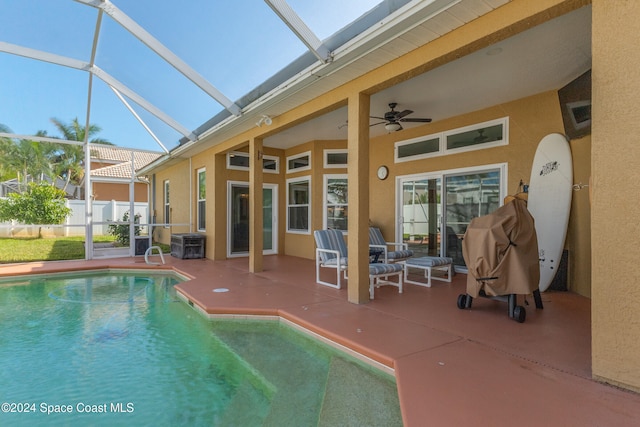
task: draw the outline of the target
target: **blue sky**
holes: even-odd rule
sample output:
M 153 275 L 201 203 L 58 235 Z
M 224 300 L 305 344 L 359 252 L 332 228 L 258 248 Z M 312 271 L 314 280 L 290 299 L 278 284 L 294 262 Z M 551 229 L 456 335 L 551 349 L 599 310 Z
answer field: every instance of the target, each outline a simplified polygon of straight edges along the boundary
M 182 2 L 171 0 L 111 0 L 115 5 L 186 62 L 231 100 L 235 101 L 302 54 L 307 49 L 262 0 L 189 0 Z M 49 120 L 54 117 L 68 123 L 76 117 L 84 124 L 86 116 L 89 75 L 84 72 L 0 52 L 0 122 L 18 134 L 34 134 L 41 129 L 53 136 L 60 136 Z M 191 83 L 105 14 L 103 19 L 96 60 L 98 66 L 192 131 L 224 108 Z M 70 0 L 0 0 L 0 41 L 49 52 L 89 62 L 98 10 Z M 103 81 L 94 78 L 91 107 L 91 122 L 103 128 L 99 135 L 119 146 L 160 151 L 161 149 Z M 375 6 L 380 0 L 287 0 L 291 6 L 320 39 L 324 39 Z M 132 103 L 131 104 L 168 149 L 175 147 L 181 135 Z

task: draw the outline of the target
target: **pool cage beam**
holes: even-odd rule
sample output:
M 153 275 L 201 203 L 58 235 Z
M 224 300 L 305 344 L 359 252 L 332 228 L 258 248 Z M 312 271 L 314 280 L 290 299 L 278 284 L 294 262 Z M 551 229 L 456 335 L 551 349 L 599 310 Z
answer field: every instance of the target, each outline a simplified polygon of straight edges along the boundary
M 74 0 L 77 2 L 94 7 L 110 16 L 116 22 L 158 55 L 197 86 L 214 99 L 235 116 L 240 116 L 242 113 L 240 107 L 228 98 L 185 62 L 155 38 L 134 20 L 127 15 L 108 0 Z
M 32 141 L 41 142 L 46 142 L 60 144 L 75 145 L 80 146 L 84 146 L 84 142 L 80 141 L 75 141 L 53 138 L 45 137 L 30 135 L 17 134 L 11 133 L 6 133 L 0 132 L 0 137 L 8 138 L 13 139 L 24 139 Z
M 195 141 L 197 136 L 179 123 L 170 116 L 159 109 L 138 94 L 95 65 L 91 67 L 90 72 L 94 75 L 99 78 L 109 86 L 130 99 L 150 113 L 191 141 Z
M 94 64 L 46 52 L 28 48 L 4 42 L 0 42 L 0 52 L 3 52 L 71 68 L 87 72 L 99 78 L 110 87 L 117 89 L 119 93 L 123 94 L 150 113 L 185 137 L 193 141 L 197 139 L 195 135 L 167 114 L 163 112 L 145 99 Z
M 165 153 L 169 153 L 169 151 L 166 147 L 149 127 L 144 121 L 131 106 L 126 100 L 122 94 L 114 87 L 109 85 L 110 88 L 125 106 L 129 111 L 138 121 L 155 141 L 161 147 Z
M 307 47 L 322 63 L 327 63 L 332 61 L 332 54 L 329 49 L 304 22 L 285 0 L 264 0 L 267 4 L 274 12 L 289 28 Z
M 93 82 L 93 73 L 90 72 L 88 78 L 87 101 L 85 129 L 84 136 L 85 178 L 84 182 L 85 188 L 85 259 L 89 260 L 93 259 L 93 205 L 91 187 L 92 189 L 91 176 L 91 153 L 88 139 L 89 135 L 88 129 L 90 125 L 92 92 Z M 95 64 L 95 60 L 100 31 L 103 13 L 100 11 L 97 16 L 89 66 L 90 70 Z

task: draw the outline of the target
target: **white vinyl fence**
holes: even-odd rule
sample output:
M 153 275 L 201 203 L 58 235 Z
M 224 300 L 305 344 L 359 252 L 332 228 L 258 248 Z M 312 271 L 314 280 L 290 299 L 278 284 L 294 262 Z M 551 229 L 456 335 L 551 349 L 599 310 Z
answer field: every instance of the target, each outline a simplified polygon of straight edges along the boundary
M 38 235 L 38 230 L 41 226 L 43 236 L 54 236 L 58 237 L 67 236 L 84 236 L 86 228 L 85 221 L 85 200 L 67 200 L 67 206 L 72 209 L 72 213 L 63 225 L 25 225 L 14 221 L 10 222 L 0 223 L 0 237 L 34 237 Z M 130 210 L 130 203 L 122 201 L 94 201 L 92 207 L 93 224 L 98 224 L 93 226 L 93 235 L 108 235 L 108 221 L 122 221 L 123 215 Z M 140 215 L 140 223 L 145 224 L 149 223 L 149 212 L 148 203 L 144 202 L 134 203 L 134 215 Z M 142 229 L 146 230 L 147 226 Z

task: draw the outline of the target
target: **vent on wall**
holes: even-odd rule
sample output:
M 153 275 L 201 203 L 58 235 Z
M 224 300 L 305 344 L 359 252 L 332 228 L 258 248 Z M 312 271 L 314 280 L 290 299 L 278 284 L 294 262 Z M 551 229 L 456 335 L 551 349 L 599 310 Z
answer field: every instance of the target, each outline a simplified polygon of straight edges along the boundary
M 558 95 L 561 108 L 565 132 L 569 139 L 575 139 L 591 134 L 591 70 L 589 70 L 559 90 Z

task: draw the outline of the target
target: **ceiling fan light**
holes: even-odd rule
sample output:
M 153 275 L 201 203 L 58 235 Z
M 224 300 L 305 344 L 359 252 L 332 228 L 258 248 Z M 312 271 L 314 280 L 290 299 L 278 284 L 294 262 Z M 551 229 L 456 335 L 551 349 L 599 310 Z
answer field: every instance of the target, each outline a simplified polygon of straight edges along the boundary
M 393 122 L 385 124 L 385 129 L 389 132 L 393 132 L 398 131 L 402 129 L 402 127 L 399 123 L 395 122 Z

